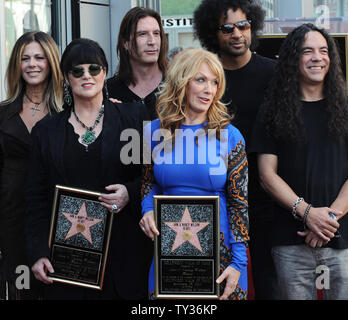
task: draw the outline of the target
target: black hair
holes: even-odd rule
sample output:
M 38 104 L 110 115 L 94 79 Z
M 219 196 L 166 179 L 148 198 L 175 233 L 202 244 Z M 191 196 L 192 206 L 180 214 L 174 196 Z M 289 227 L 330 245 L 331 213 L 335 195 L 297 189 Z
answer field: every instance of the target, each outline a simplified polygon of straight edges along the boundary
M 218 54 L 220 50 L 217 35 L 217 29 L 220 24 L 220 20 L 223 15 L 226 16 L 229 9 L 235 11 L 240 8 L 245 14 L 248 20 L 251 20 L 251 44 L 250 49 L 254 51 L 258 43 L 258 33 L 262 31 L 264 23 L 265 13 L 260 3 L 255 0 L 203 0 L 193 13 L 193 26 L 196 38 L 198 38 L 204 48 Z
M 68 77 L 68 73 L 71 71 L 73 66 L 84 64 L 98 64 L 104 68 L 106 75 L 108 71 L 108 63 L 105 54 L 103 50 L 97 42 L 90 39 L 82 38 L 71 41 L 64 51 L 61 59 L 60 66 L 62 73 L 64 77 Z M 106 90 L 106 86 L 104 86 L 103 93 L 104 99 L 106 99 L 108 95 Z M 73 103 L 73 96 L 69 85 L 68 89 Z M 69 107 L 65 101 L 62 108 L 65 109 Z
M 307 33 L 313 31 L 318 32 L 326 39 L 330 61 L 329 69 L 324 80 L 323 94 L 327 102 L 326 110 L 328 131 L 331 136 L 338 138 L 347 133 L 348 125 L 348 101 L 347 86 L 343 75 L 341 63 L 337 45 L 334 39 L 324 30 L 319 28 L 312 24 L 308 23 L 300 26 L 291 31 L 282 43 L 279 53 L 279 57 L 275 74 L 270 84 L 269 91 L 266 96 L 263 117 L 263 121 L 269 135 L 277 139 L 296 142 L 306 141 L 305 131 L 304 133 L 300 85 L 299 81 L 300 77 L 299 67 L 303 44 Z
M 104 68 L 106 73 L 108 72 L 108 63 L 105 54 L 103 50 L 98 43 L 90 39 L 83 38 L 79 38 L 72 41 L 66 48 L 63 53 L 60 64 L 61 70 L 64 76 L 67 76 L 72 67 L 76 65 L 85 64 L 93 64 L 93 63 L 101 65 Z

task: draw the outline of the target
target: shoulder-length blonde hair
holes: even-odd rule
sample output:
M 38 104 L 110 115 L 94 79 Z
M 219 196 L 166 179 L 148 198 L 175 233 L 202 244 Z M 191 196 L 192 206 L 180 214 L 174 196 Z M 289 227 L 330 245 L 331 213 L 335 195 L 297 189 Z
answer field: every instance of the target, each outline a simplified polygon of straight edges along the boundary
M 230 122 L 231 118 L 228 113 L 226 107 L 220 100 L 224 93 L 225 89 L 225 79 L 223 67 L 217 55 L 203 49 L 195 49 L 187 49 L 181 52 L 172 62 L 167 70 L 165 82 L 161 85 L 158 99 L 156 107 L 157 113 L 161 124 L 161 128 L 169 130 L 172 133 L 171 138 L 174 143 L 175 135 L 175 129 L 178 129 L 186 116 L 187 104 L 187 90 L 189 81 L 197 75 L 202 64 L 206 63 L 217 77 L 218 85 L 216 94 L 207 112 L 207 120 L 204 129 L 207 133 L 207 129 L 216 129 L 217 138 L 220 138 L 220 130 L 226 127 Z
M 48 84 L 44 94 L 44 102 L 48 109 L 49 113 L 53 111 L 60 112 L 63 100 L 63 91 L 62 87 L 63 79 L 59 65 L 59 50 L 54 40 L 49 34 L 39 31 L 31 31 L 23 34 L 16 42 L 12 51 L 6 73 L 7 93 L 7 100 L 3 103 L 8 103 L 12 102 L 25 92 L 26 84 L 22 77 L 21 62 L 22 57 L 25 46 L 32 42 L 38 42 L 43 50 L 49 63 L 50 69 Z

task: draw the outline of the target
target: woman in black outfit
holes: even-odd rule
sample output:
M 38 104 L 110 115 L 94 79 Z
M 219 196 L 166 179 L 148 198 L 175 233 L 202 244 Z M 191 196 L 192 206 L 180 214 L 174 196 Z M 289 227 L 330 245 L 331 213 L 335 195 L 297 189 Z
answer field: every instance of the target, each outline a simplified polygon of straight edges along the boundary
M 59 112 L 62 104 L 63 91 L 61 85 L 63 79 L 59 66 L 59 49 L 50 35 L 40 31 L 32 31 L 24 34 L 17 40 L 12 51 L 6 73 L 7 99 L 0 103 L 0 253 L 0 288 L 7 282 L 9 300 L 35 299 L 38 294 L 38 287 L 36 281 L 30 281 L 30 289 L 17 290 L 15 283 L 16 279 L 19 275 L 15 271 L 18 266 L 27 265 L 24 226 L 25 208 L 26 210 L 25 193 L 32 140 L 30 134 L 33 126 L 41 119 Z M 0 293 L 0 299 L 5 298 Z
M 142 248 L 145 238 L 138 226 L 138 221 L 141 214 L 139 197 L 141 166 L 133 163 L 126 165 L 122 163 L 121 154 L 122 147 L 129 142 L 120 140 L 121 131 L 131 128 L 142 132 L 142 125 L 146 112 L 142 106 L 131 104 L 126 107 L 111 103 L 103 90 L 108 67 L 104 52 L 96 42 L 88 39 L 76 39 L 68 45 L 62 56 L 61 69 L 65 79 L 64 90 L 64 111 L 52 118 L 39 122 L 32 132 L 33 140 L 33 154 L 27 194 L 28 198 L 27 218 L 28 216 L 29 256 L 35 277 L 46 284 L 44 292 L 44 299 L 143 299 L 146 295 L 146 271 Z M 48 236 L 53 195 L 57 184 L 104 193 L 99 200 L 111 213 L 115 215 L 103 287 L 102 291 L 54 283 L 46 277 L 46 268 L 52 273 L 52 266 L 49 260 Z

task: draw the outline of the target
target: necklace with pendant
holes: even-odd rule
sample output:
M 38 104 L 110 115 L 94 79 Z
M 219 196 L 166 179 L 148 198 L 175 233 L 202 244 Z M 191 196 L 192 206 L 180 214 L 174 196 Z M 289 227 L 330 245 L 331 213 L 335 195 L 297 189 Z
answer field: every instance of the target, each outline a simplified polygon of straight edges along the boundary
M 25 94 L 26 99 L 30 102 L 34 104 L 34 106 L 32 106 L 29 108 L 33 110 L 32 115 L 33 116 L 35 116 L 36 112 L 36 111 L 40 111 L 42 110 L 38 107 L 42 102 L 43 101 L 39 102 L 35 102 L 31 100 L 27 94 Z
M 78 123 L 79 122 L 82 126 L 82 127 L 86 129 L 86 131 L 81 137 L 81 142 L 85 145 L 86 149 L 86 152 L 88 152 L 88 146 L 93 143 L 96 139 L 96 134 L 94 130 L 100 121 L 101 118 L 104 113 L 104 106 L 103 104 L 99 111 L 98 115 L 93 125 L 90 127 L 87 126 L 80 120 L 75 112 L 74 107 L 72 110 L 75 117 Z

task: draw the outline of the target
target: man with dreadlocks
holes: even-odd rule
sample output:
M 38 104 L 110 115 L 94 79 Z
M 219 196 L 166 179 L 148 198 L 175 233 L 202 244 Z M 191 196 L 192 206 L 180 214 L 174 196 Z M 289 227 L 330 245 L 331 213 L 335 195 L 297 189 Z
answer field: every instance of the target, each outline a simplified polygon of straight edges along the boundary
M 248 151 L 251 133 L 259 108 L 262 103 L 267 86 L 274 72 L 275 61 L 259 55 L 253 52 L 258 42 L 257 36 L 263 28 L 265 12 L 256 0 L 203 0 L 195 11 L 193 24 L 196 35 L 204 48 L 219 55 L 221 61 L 223 65 L 226 79 L 226 89 L 222 101 L 227 104 L 229 112 L 234 116 L 232 124 L 240 130 L 246 142 L 246 150 Z M 268 300 L 273 298 L 275 274 L 271 253 L 270 235 L 264 231 L 272 225 L 273 213 L 271 209 L 271 199 L 263 190 L 258 182 L 257 163 L 255 155 L 248 155 L 249 180 L 248 187 L 248 196 L 250 227 L 250 240 L 249 244 L 255 292 L 255 299 Z
M 323 30 L 311 24 L 304 24 L 294 29 L 286 38 L 281 47 L 275 76 L 271 84 L 271 89 L 258 117 L 252 141 L 251 152 L 257 152 L 261 185 L 276 201 L 274 227 L 271 231 L 273 239 L 272 252 L 278 279 L 280 299 L 316 299 L 317 279 L 318 273 L 324 270 L 323 294 L 325 299 L 348 299 L 348 219 L 345 215 L 348 210 L 348 99 L 347 86 L 344 79 L 337 47 L 333 39 Z

